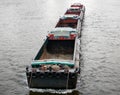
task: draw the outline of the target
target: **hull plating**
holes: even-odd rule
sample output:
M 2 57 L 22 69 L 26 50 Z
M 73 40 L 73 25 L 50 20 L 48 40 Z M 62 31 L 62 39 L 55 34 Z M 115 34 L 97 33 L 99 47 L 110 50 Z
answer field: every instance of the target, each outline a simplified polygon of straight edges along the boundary
M 76 88 L 77 78 L 77 73 L 66 73 L 62 72 L 58 73 L 54 72 L 43 72 L 45 73 L 38 72 L 34 73 L 28 72 L 25 74 L 27 74 L 27 78 L 29 87 L 32 88 L 42 88 L 46 89 L 46 88 L 61 89 L 72 89 Z

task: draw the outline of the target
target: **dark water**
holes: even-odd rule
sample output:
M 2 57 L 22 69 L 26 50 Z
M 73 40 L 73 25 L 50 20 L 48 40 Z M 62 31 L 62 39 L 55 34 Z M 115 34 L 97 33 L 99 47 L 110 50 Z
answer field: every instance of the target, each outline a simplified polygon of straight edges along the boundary
M 120 10 L 119 12 L 120 6 L 120 0 L 0 0 L 0 95 L 67 95 L 120 95 Z M 58 20 L 59 16 L 63 15 L 67 8 L 74 2 L 79 2 L 83 3 L 86 7 L 85 19 L 84 21 L 81 40 L 82 56 L 81 68 L 82 70 L 81 75 L 78 80 L 77 88 L 73 91 L 69 90 L 65 91 L 45 90 L 47 91 L 41 90 L 36 92 L 36 90 L 30 91 L 27 85 L 25 73 L 25 66 L 30 64 L 32 60 L 40 48 L 47 33 L 47 31 L 51 30 L 56 24 Z M 54 94 L 58 92 L 61 93 Z

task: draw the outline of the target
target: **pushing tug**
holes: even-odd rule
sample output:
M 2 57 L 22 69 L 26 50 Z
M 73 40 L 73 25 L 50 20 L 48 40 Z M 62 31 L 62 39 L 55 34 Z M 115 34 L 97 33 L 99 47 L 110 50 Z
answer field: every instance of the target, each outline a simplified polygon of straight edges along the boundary
M 31 88 L 40 88 L 47 89 L 45 88 L 58 89 L 72 89 L 76 88 L 78 74 L 80 74 L 80 42 L 79 38 L 81 30 L 81 25 L 83 20 L 83 16 L 84 14 L 83 10 L 79 10 L 79 14 L 74 14 L 77 13 L 73 10 L 70 11 L 72 11 L 71 13 L 67 12 L 66 12 L 64 16 L 60 18 L 54 29 L 49 32 L 45 41 L 40 49 L 38 53 L 32 62 L 31 65 L 26 67 L 26 73 L 28 85 Z M 72 5 L 71 4 L 71 8 L 77 8 L 81 9 L 80 5 L 78 2 L 78 7 L 76 3 Z M 83 15 L 80 14 L 83 13 Z M 74 5 L 76 6 L 73 6 Z

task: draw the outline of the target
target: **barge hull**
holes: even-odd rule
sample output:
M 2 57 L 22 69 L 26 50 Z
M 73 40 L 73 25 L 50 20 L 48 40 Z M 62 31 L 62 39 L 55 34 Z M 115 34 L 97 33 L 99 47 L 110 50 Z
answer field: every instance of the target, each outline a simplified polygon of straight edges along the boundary
M 39 73 L 25 73 L 27 74 L 27 78 L 28 82 L 30 88 L 38 88 L 47 89 L 45 88 L 49 89 L 47 88 L 58 89 L 72 89 L 76 88 L 77 78 L 77 73 L 55 73 L 55 74 L 47 72 L 48 73 L 43 74 Z

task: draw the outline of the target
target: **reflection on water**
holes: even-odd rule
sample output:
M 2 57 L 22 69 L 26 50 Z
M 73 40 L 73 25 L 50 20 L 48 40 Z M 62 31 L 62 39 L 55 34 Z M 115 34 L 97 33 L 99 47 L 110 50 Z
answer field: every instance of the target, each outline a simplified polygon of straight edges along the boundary
M 66 93 L 56 93 L 44 92 L 35 92 L 31 91 L 30 90 L 29 95 L 82 95 L 82 94 L 78 92 L 80 91 L 75 90 L 77 91 L 74 91 Z

